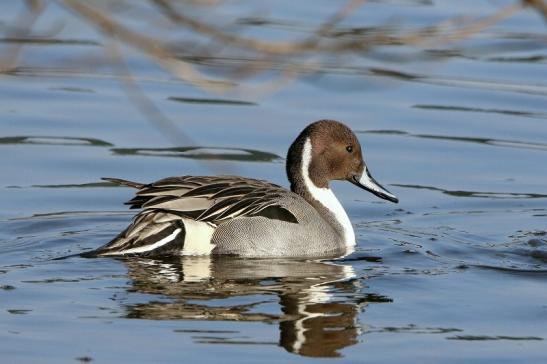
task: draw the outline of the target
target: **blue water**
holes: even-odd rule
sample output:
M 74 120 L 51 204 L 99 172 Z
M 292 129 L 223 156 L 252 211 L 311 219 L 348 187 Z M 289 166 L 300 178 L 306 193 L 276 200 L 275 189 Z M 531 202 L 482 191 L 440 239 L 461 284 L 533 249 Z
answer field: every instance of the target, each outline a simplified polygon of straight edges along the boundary
M 124 362 L 294 362 L 338 359 L 344 362 L 401 363 L 545 363 L 547 359 L 547 168 L 547 27 L 539 15 L 528 9 L 468 40 L 459 43 L 408 49 L 385 47 L 323 65 L 319 72 L 305 74 L 275 92 L 211 94 L 172 78 L 139 53 L 123 49 L 132 73 L 143 91 L 185 136 L 174 141 L 140 112 L 102 56 L 106 39 L 56 5 L 50 5 L 33 30 L 39 33 L 62 23 L 63 29 L 51 39 L 72 41 L 25 45 L 17 70 L 0 76 L 0 357 L 5 363 Z M 230 173 L 264 179 L 287 186 L 283 162 L 288 145 L 306 124 L 322 117 L 342 120 L 357 132 L 373 176 L 401 199 L 399 205 L 389 204 L 346 183 L 332 184 L 355 227 L 358 241 L 357 251 L 342 261 L 321 262 L 241 260 L 232 258 L 114 259 L 51 259 L 95 248 L 112 239 L 134 216 L 123 204 L 134 192 L 102 183 L 100 177 L 117 177 L 146 182 L 168 176 Z M 312 6 L 290 2 L 256 5 L 233 1 L 213 9 L 191 9 L 220 25 L 240 24 L 242 34 L 272 39 L 305 36 L 340 5 L 325 0 Z M 432 24 L 454 16 L 489 14 L 508 2 L 440 1 L 380 1 L 367 3 L 340 27 L 373 27 L 390 22 L 408 27 Z M 6 37 L 22 4 L 5 2 L 0 13 L 0 58 L 14 46 Z M 136 11 L 118 15 L 144 32 L 159 32 L 152 21 L 160 16 Z M 212 59 L 218 65 L 202 69 L 208 75 L 223 75 L 222 59 Z M 242 18 L 272 21 L 242 26 Z M 151 17 L 148 26 L 138 22 L 139 16 Z M 246 65 L 244 54 L 234 63 Z

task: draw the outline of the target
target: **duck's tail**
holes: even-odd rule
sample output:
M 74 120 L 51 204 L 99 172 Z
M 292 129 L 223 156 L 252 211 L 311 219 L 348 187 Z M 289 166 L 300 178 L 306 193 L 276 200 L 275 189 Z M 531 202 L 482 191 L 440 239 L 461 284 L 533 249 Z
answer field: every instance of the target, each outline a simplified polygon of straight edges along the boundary
M 176 254 L 183 249 L 186 232 L 183 220 L 177 216 L 159 211 L 147 211 L 137 215 L 129 226 L 108 243 L 96 249 L 66 256 L 55 258 L 52 260 L 60 260 L 73 257 L 92 258 L 106 256 L 138 255 L 145 256 Z
M 145 210 L 137 215 L 129 226 L 116 237 L 105 245 L 94 250 L 81 253 L 78 256 L 86 258 L 108 256 L 124 256 L 129 255 L 150 256 L 173 255 L 210 255 L 215 246 L 211 240 L 216 227 L 208 222 L 198 221 L 177 214 L 159 210 Z
M 147 185 L 145 184 L 126 180 L 117 178 L 104 177 L 100 179 L 119 185 L 131 187 L 133 188 L 140 189 Z

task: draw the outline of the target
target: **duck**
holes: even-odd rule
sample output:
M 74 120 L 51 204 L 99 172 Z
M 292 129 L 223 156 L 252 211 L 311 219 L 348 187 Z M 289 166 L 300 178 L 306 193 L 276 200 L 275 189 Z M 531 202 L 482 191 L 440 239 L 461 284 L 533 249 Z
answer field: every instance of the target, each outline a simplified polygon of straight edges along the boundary
M 356 239 L 352 224 L 344 208 L 331 189 L 329 183 L 334 180 L 347 181 L 385 200 L 398 203 L 398 198 L 377 182 L 372 176 L 364 160 L 360 143 L 354 132 L 342 122 L 331 120 L 319 120 L 306 126 L 287 150 L 286 171 L 290 186 L 290 190 L 264 180 L 235 176 L 183 176 L 169 177 L 147 184 L 116 178 L 102 178 L 112 183 L 137 189 L 136 196 L 126 203 L 133 209 L 141 210 L 121 233 L 102 247 L 80 254 L 85 257 L 102 257 L 106 256 L 225 255 L 254 258 L 321 258 L 345 256 L 354 250 Z

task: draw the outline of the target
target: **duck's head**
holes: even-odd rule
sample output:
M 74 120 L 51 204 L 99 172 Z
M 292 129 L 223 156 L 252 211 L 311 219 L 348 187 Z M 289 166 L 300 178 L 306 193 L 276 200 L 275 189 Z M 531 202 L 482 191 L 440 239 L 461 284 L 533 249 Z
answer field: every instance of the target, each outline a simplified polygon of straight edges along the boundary
M 287 158 L 287 173 L 293 191 L 297 192 L 301 188 L 311 189 L 309 187 L 328 188 L 330 180 L 346 180 L 372 193 L 381 198 L 397 203 L 398 198 L 379 184 L 371 175 L 363 158 L 360 144 L 355 134 L 345 125 L 335 120 L 320 120 L 309 125 L 303 130 L 290 147 Z M 315 186 L 306 186 L 311 182 Z

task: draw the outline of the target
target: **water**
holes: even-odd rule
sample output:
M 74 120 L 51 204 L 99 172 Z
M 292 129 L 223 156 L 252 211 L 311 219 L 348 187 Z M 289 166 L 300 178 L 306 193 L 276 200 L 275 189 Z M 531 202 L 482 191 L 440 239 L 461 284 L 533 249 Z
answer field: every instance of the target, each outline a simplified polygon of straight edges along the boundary
M 134 52 L 126 54 L 143 90 L 192 140 L 174 145 L 137 111 L 107 67 L 75 69 L 70 62 L 100 51 L 103 40 L 91 29 L 72 19 L 55 39 L 66 40 L 29 45 L 21 59 L 23 67 L 1 79 L 0 134 L 0 351 L 2 362 L 190 362 L 199 361 L 257 362 L 316 361 L 320 358 L 343 358 L 343 362 L 408 363 L 510 362 L 543 363 L 547 360 L 547 170 L 544 165 L 547 149 L 547 42 L 545 25 L 537 14 L 526 10 L 480 35 L 446 49 L 401 52 L 386 48 L 306 76 L 275 93 L 260 98 L 208 94 L 171 79 Z M 144 182 L 179 174 L 232 173 L 266 179 L 285 186 L 284 157 L 288 145 L 307 123 L 322 118 L 342 119 L 357 132 L 373 175 L 401 199 L 399 205 L 389 204 L 346 183 L 333 184 L 356 229 L 358 251 L 343 260 L 323 262 L 241 260 L 232 258 L 112 259 L 51 259 L 99 247 L 118 233 L 133 217 L 122 204 L 133 192 L 101 181 L 101 177 L 120 177 Z M 407 24 L 427 25 L 459 13 L 487 13 L 503 3 L 384 1 L 368 4 L 347 22 L 347 26 L 380 24 L 387 19 L 404 19 Z M 238 2 L 224 5 L 226 11 L 253 25 L 244 32 L 304 34 L 334 9 L 331 3 L 323 2 L 312 8 L 285 3 L 268 10 L 273 22 L 251 22 L 253 13 Z M 0 26 L 11 24 L 18 4 L 2 4 Z M 52 7 L 37 28 L 42 29 L 65 16 L 62 10 Z M 4 49 L 14 43 L 4 39 L 1 45 Z

